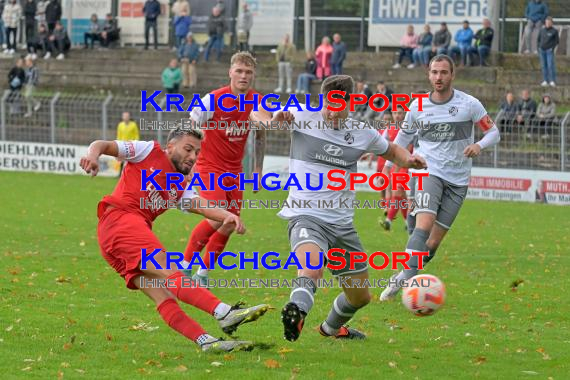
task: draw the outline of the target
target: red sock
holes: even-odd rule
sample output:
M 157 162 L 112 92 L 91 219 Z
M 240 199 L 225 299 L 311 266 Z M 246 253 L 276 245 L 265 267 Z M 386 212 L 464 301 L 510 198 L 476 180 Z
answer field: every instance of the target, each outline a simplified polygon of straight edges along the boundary
M 204 247 L 208 242 L 210 238 L 216 231 L 210 224 L 207 220 L 202 220 L 193 230 L 189 241 L 185 250 L 184 257 L 186 261 L 190 262 L 192 258 L 194 252 L 201 252 Z
M 211 237 L 206 247 L 206 251 L 204 255 L 204 262 L 209 269 L 211 267 L 210 260 L 215 260 L 224 250 L 227 243 L 229 239 L 229 235 L 224 235 L 216 231 Z M 211 257 L 210 252 L 214 252 L 214 258 Z
M 398 211 L 398 206 L 394 203 L 399 201 L 400 197 L 393 197 L 389 199 L 388 204 L 390 205 L 388 210 L 387 219 L 391 221 L 394 220 L 395 217 Z
M 193 341 L 197 340 L 199 336 L 206 334 L 206 331 L 195 321 L 185 314 L 178 304 L 174 299 L 168 299 L 160 304 L 157 308 L 157 310 L 165 322 L 173 329 Z
M 181 272 L 176 272 L 168 277 L 166 281 L 168 287 L 169 281 L 175 285 L 167 288 L 181 301 L 191 305 L 212 315 L 217 305 L 221 303 L 221 301 L 207 289 L 200 287 L 182 286 L 182 278 L 186 276 Z

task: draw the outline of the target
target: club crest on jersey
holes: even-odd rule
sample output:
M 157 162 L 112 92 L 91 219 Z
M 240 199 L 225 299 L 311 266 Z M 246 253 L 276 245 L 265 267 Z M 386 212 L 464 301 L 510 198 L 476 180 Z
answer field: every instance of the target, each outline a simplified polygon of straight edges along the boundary
M 169 198 L 172 199 L 176 199 L 177 197 L 177 191 L 176 186 L 175 186 L 171 187 L 171 188 L 169 192 Z
M 451 106 L 448 111 L 451 116 L 455 116 L 457 115 L 459 111 L 458 107 L 454 106 Z
M 346 132 L 346 134 L 344 136 L 344 140 L 349 144 L 355 143 L 354 142 L 354 137 L 351 132 Z
M 342 148 L 332 144 L 327 144 L 323 146 L 323 150 L 328 154 L 335 157 L 338 157 L 344 154 Z

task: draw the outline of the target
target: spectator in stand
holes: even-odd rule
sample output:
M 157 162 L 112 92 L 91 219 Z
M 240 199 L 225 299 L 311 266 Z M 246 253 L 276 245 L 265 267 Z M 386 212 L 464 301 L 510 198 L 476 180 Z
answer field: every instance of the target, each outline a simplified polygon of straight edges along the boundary
M 46 18 L 46 9 L 49 2 L 50 1 L 44 0 L 40 0 L 37 2 L 36 9 L 36 17 L 37 25 L 43 25 L 41 24 L 47 25 Z
M 186 41 L 180 47 L 178 56 L 180 60 L 181 64 L 181 68 L 183 76 L 183 87 L 188 88 L 192 88 L 196 86 L 197 82 L 197 78 L 196 65 L 199 58 L 200 51 L 199 50 L 199 46 L 193 39 L 192 32 L 187 35 Z
M 316 75 L 317 63 L 313 52 L 306 52 L 307 58 L 305 65 L 305 72 L 300 74 L 299 75 L 297 81 L 295 93 L 299 93 L 303 94 L 310 93 L 310 87 L 311 81 L 316 80 Z
M 50 49 L 56 56 L 56 60 L 63 60 L 65 57 L 65 53 L 71 48 L 71 43 L 68 35 L 65 29 L 60 21 L 57 21 L 55 29 L 53 34 L 49 36 Z
M 239 14 L 236 27 L 237 33 L 238 42 L 240 51 L 249 51 L 249 41 L 250 31 L 253 25 L 253 13 L 249 10 L 249 6 L 247 2 L 244 2 L 242 6 L 242 12 Z
M 41 102 L 34 99 L 33 94 L 37 85 L 39 84 L 39 72 L 38 68 L 34 65 L 34 61 L 31 57 L 27 57 L 25 61 L 26 68 L 25 75 L 25 89 L 24 96 L 26 100 L 27 107 L 27 111 L 24 117 L 28 117 L 32 116 L 32 111 L 37 112 L 41 106 Z
M 136 122 L 132 120 L 129 112 L 122 112 L 122 120 L 118 123 L 117 128 L 117 140 L 122 141 L 136 141 L 140 139 L 139 127 Z M 123 169 L 125 161 L 121 160 L 119 176 Z
M 323 80 L 327 77 L 331 75 L 331 60 L 333 49 L 329 37 L 324 36 L 321 43 L 316 49 L 315 56 L 317 63 L 317 70 L 316 75 L 319 80 Z
M 49 34 L 51 34 L 55 28 L 56 23 L 61 20 L 62 12 L 62 8 L 59 0 L 51 0 L 47 5 L 45 9 L 45 16 L 48 27 Z
M 27 46 L 28 54 L 27 59 L 29 57 L 35 60 L 37 57 L 38 50 L 43 51 L 44 57 L 45 59 L 49 59 L 50 55 L 49 34 L 45 25 L 41 24 L 37 33 L 33 40 L 27 42 Z
M 433 38 L 429 24 L 424 25 L 424 32 L 419 35 L 418 41 L 418 45 L 413 51 L 413 62 L 414 66 L 422 66 L 427 67 L 429 63 L 429 55 L 430 55 Z
M 174 17 L 181 16 L 183 11 L 184 12 L 185 12 L 187 16 L 190 16 L 191 12 L 190 4 L 189 4 L 188 0 L 176 0 L 172 5 L 172 12 Z
M 475 41 L 474 46 L 470 47 L 469 54 L 472 67 L 475 61 L 473 56 L 477 55 L 479 58 L 479 66 L 487 66 L 486 60 L 490 53 L 493 39 L 494 35 L 494 31 L 491 27 L 491 21 L 487 18 L 483 18 L 483 28 L 477 31 L 474 37 Z
M 223 39 L 225 30 L 225 21 L 221 12 L 220 7 L 216 6 L 213 9 L 208 21 L 208 29 L 209 39 L 207 45 L 205 49 L 204 56 L 205 61 L 208 62 L 211 49 L 216 49 L 217 53 L 217 61 L 220 62 L 221 54 L 223 47 L 224 43 Z
M 176 43 L 176 47 L 178 51 L 182 45 L 185 41 L 188 34 L 190 32 L 191 18 L 185 9 L 183 9 L 179 16 L 175 16 L 174 20 L 174 24 Z
M 365 95 L 368 100 L 372 95 L 371 91 L 366 84 L 364 80 L 359 78 L 356 82 L 354 94 L 361 94 Z M 351 117 L 357 120 L 363 120 L 366 112 L 369 108 L 367 104 L 359 104 L 355 106 L 355 112 Z
M 460 61 L 460 66 L 466 66 L 468 62 L 467 61 L 469 54 L 473 37 L 474 36 L 473 31 L 470 27 L 468 19 L 463 22 L 462 30 L 460 28 L 456 33 L 454 38 L 457 44 L 451 48 L 450 54 L 452 58 L 455 56 L 459 55 L 461 60 Z
M 538 37 L 538 43 L 537 43 L 543 78 L 541 86 L 545 87 L 549 85 L 555 88 L 556 84 L 556 68 L 554 51 L 559 42 L 559 34 L 557 29 L 553 27 L 553 22 L 552 17 L 548 16 L 545 21 L 545 27 L 540 30 Z
M 452 36 L 447 27 L 447 25 L 444 21 L 440 25 L 440 29 L 434 35 L 432 46 L 432 53 L 436 55 L 443 54 L 448 54 L 449 44 L 450 46 Z
M 408 25 L 406 33 L 402 37 L 400 41 L 400 48 L 398 62 L 392 66 L 395 69 L 399 69 L 404 58 L 405 57 L 409 58 L 410 63 L 407 68 L 414 68 L 413 55 L 413 50 L 418 47 L 419 36 L 414 33 L 414 29 L 413 25 Z
M 382 112 L 378 112 L 372 109 L 373 108 L 368 108 L 364 116 L 364 119 L 369 121 L 380 120 L 382 119 L 384 112 L 390 108 L 391 100 L 394 93 L 391 89 L 387 87 L 383 81 L 378 81 L 376 88 L 376 94 L 381 94 L 385 95 L 388 99 L 388 105 L 386 109 Z M 374 100 L 374 105 L 378 108 L 382 108 L 385 104 L 383 99 L 379 97 Z
M 535 131 L 538 133 L 544 133 L 542 137 L 544 138 L 548 138 L 548 135 L 551 134 L 551 130 L 556 114 L 556 106 L 551 97 L 549 93 L 545 93 L 542 98 L 541 102 L 538 106 L 534 126 L 535 124 Z
M 0 48 L 4 45 L 5 33 L 5 28 L 3 18 L 4 5 L 4 0 L 0 0 Z
M 526 8 L 525 13 L 525 17 L 527 20 L 527 24 L 524 31 L 525 47 L 524 54 L 529 54 L 531 51 L 536 54 L 538 46 L 535 48 L 533 45 L 533 40 L 532 35 L 535 30 L 540 33 L 540 31 L 548 15 L 548 8 L 546 4 L 540 0 L 530 0 Z
M 95 41 L 100 41 L 101 44 L 101 26 L 99 23 L 98 18 L 96 14 L 92 14 L 90 21 L 89 27 L 88 31 L 84 33 L 84 37 L 85 49 L 89 48 L 89 44 L 93 50 Z M 90 39 L 90 44 L 88 43 Z
M 158 38 L 157 23 L 157 19 L 161 13 L 160 4 L 157 0 L 147 0 L 143 7 L 143 11 L 145 19 L 145 45 L 144 49 L 148 51 L 149 41 L 149 35 L 151 28 L 153 32 L 154 42 L 154 50 L 158 49 Z
M 172 59 L 168 67 L 163 70 L 162 77 L 162 83 L 166 93 L 170 94 L 173 93 L 178 93 L 180 85 L 183 79 L 182 77 L 182 73 L 179 67 L 178 68 L 178 63 L 177 59 Z
M 191 23 L 191 9 L 188 0 L 170 0 L 172 17 L 171 40 L 174 41 L 175 45 L 172 50 L 174 51 L 178 51 L 181 45 L 185 42 L 186 36 L 190 31 L 189 26 L 187 31 L 183 33 L 184 24 L 188 23 L 188 27 Z M 179 30 L 181 33 L 177 36 L 177 23 L 182 15 L 183 12 L 185 12 L 184 16 L 189 17 L 189 21 L 187 20 L 182 21 L 182 25 L 178 25 Z
M 113 17 L 111 13 L 107 13 L 100 36 L 100 42 L 103 47 L 108 48 L 109 44 L 119 39 L 119 30 L 117 22 Z
M 531 125 L 532 122 L 535 117 L 537 110 L 537 104 L 535 100 L 530 97 L 530 93 L 528 89 L 523 89 L 521 92 L 521 99 L 518 104 L 518 108 L 516 118 L 516 124 L 519 126 L 527 127 Z
M 24 60 L 20 57 L 16 62 L 16 66 L 12 68 L 8 74 L 8 81 L 10 89 L 10 93 L 8 99 L 10 103 L 10 114 L 14 114 L 19 113 L 19 104 L 20 92 L 25 82 L 26 76 L 24 68 Z
M 341 41 L 341 36 L 338 32 L 333 35 L 333 51 L 331 59 L 331 75 L 339 75 L 343 73 L 343 63 L 346 57 L 347 51 L 346 44 Z
M 5 4 L 3 13 L 2 17 L 5 25 L 6 33 L 7 47 L 3 54 L 14 54 L 17 48 L 17 31 L 20 20 L 22 16 L 22 9 L 19 3 L 15 0 L 9 0 L 9 2 Z
M 26 42 L 33 41 L 36 33 L 36 18 L 35 20 L 37 10 L 35 0 L 27 0 L 24 6 L 25 27 L 26 37 Z
M 278 64 L 278 87 L 274 90 L 276 94 L 277 93 L 282 93 L 284 88 L 283 86 L 285 81 L 287 86 L 285 92 L 289 94 L 292 92 L 292 67 L 291 63 L 294 57 L 296 49 L 294 44 L 290 43 L 290 37 L 287 33 L 283 39 L 281 43 L 278 45 L 276 53 L 276 60 Z
M 501 103 L 499 108 L 502 112 L 501 116 L 497 122 L 499 126 L 500 132 L 506 132 L 510 133 L 517 114 L 519 110 L 519 106 L 514 97 L 513 93 L 510 90 L 506 95 L 504 100 Z

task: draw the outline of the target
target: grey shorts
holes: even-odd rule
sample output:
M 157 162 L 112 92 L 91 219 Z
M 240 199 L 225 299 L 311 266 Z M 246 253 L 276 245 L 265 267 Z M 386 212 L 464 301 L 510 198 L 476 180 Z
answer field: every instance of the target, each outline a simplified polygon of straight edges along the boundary
M 426 212 L 436 215 L 436 223 L 445 229 L 449 230 L 459 212 L 468 190 L 468 186 L 460 186 L 454 185 L 436 176 L 430 175 L 423 179 L 423 190 L 419 190 L 416 182 L 415 195 L 416 207 L 413 213 L 416 214 Z
M 350 270 L 349 259 L 349 252 L 364 252 L 364 249 L 353 225 L 337 225 L 327 223 L 318 218 L 309 216 L 298 216 L 289 220 L 288 226 L 288 230 L 291 246 L 291 250 L 294 251 L 302 244 L 307 243 L 314 243 L 320 248 L 324 255 L 323 263 L 326 263 L 326 252 L 330 249 L 334 248 L 343 249 L 347 251 L 344 255 L 347 265 L 343 268 L 339 270 L 330 270 L 334 276 L 339 276 L 362 273 L 368 270 L 368 263 L 355 263 L 354 269 Z M 340 253 L 335 253 L 334 256 L 340 256 Z

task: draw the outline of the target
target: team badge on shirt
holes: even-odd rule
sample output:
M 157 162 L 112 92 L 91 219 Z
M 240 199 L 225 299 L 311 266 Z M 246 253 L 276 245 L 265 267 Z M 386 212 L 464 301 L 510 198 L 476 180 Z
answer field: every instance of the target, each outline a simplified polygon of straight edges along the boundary
M 454 106 L 451 106 L 448 111 L 451 116 L 455 116 L 457 115 L 459 111 L 458 107 Z

